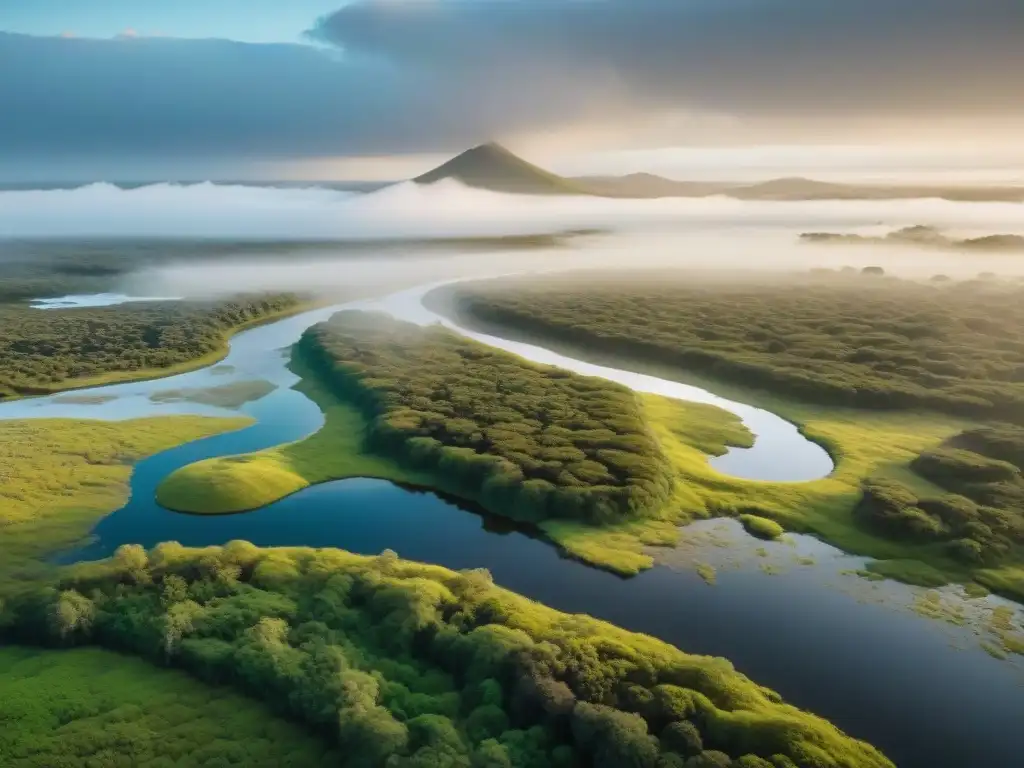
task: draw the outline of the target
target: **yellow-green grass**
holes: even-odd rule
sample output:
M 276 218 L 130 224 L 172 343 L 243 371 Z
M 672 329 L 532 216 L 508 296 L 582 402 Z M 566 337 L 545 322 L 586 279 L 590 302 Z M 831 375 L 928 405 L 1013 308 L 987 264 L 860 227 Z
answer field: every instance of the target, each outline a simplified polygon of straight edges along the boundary
M 786 531 L 783 527 L 773 520 L 756 515 L 750 514 L 742 514 L 738 517 L 746 531 L 752 535 L 761 539 L 772 540 L 779 538 Z
M 448 490 L 441 479 L 434 475 L 405 468 L 396 461 L 370 451 L 366 444 L 367 420 L 356 406 L 339 398 L 325 386 L 317 375 L 296 358 L 291 367 L 304 378 L 297 387 L 320 407 L 324 414 L 325 424 L 314 434 L 298 441 L 252 453 L 213 458 L 180 468 L 164 479 L 157 490 L 157 502 L 172 510 L 200 514 L 227 514 L 254 510 L 318 483 L 354 477 L 369 477 Z
M 342 759 L 315 735 L 272 714 L 266 706 L 222 688 L 207 686 L 178 671 L 154 667 L 139 659 L 97 649 L 49 650 L 8 647 L 0 650 L 0 764 L 7 768 L 39 768 L 43 766 L 170 766 L 237 765 L 271 768 L 339 765 Z
M 97 520 L 121 506 L 127 499 L 133 462 L 194 439 L 244 427 L 251 421 L 245 418 L 217 418 L 194 416 L 163 416 L 115 422 L 92 420 L 54 419 L 0 421 L 0 595 L 53 576 L 55 569 L 44 561 L 50 555 L 82 540 Z
M 224 359 L 229 351 L 231 338 L 242 331 L 277 321 L 324 305 L 326 302 L 303 302 L 283 310 L 252 319 L 225 330 L 217 349 L 196 358 L 167 366 L 126 371 L 112 371 L 92 376 L 70 378 L 57 382 L 33 385 L 34 397 L 87 388 L 101 387 L 131 382 L 154 380 L 194 371 L 213 365 Z M 11 394 L 4 401 L 20 399 L 17 394 Z

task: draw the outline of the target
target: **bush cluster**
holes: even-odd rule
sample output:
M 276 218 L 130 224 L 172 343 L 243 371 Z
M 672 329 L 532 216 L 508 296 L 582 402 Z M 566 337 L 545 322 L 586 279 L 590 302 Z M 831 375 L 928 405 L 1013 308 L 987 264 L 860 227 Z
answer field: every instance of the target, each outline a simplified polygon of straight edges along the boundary
M 636 395 L 620 385 L 550 367 L 533 365 L 510 354 L 470 341 L 438 326 L 424 328 L 371 313 L 345 311 L 306 332 L 299 348 L 343 395 L 357 401 L 372 419 L 370 440 L 375 447 L 418 467 L 436 470 L 461 485 L 493 511 L 534 521 L 556 516 L 605 523 L 655 512 L 668 500 L 674 484 L 670 463 L 646 426 Z
M 174 543 L 159 545 L 150 553 L 135 545 L 122 546 L 108 564 L 86 566 L 56 589 L 23 598 L 8 609 L 3 623 L 10 638 L 64 646 L 95 643 L 184 668 L 205 681 L 229 684 L 336 740 L 346 767 L 551 768 L 562 766 L 605 768 L 891 768 L 891 764 L 870 746 L 850 739 L 829 724 L 781 702 L 778 695 L 740 676 L 725 660 L 691 656 L 648 637 L 630 634 L 587 617 L 563 615 L 492 586 L 487 571 L 456 572 L 402 561 L 389 551 L 371 559 L 333 550 L 260 550 L 245 542 L 233 542 L 221 549 L 187 550 Z
M 997 454 L 1020 461 L 1020 448 L 1024 443 L 1024 429 L 1005 427 L 985 427 L 969 430 L 953 438 L 943 447 L 922 453 L 910 464 L 916 473 L 951 493 L 935 498 L 919 498 L 907 488 L 895 482 L 870 481 L 865 484 L 863 496 L 856 510 L 863 519 L 891 534 L 921 541 L 946 541 L 950 554 L 968 565 L 994 564 L 1004 560 L 1014 547 L 1024 543 L 1024 484 L 1019 465 L 954 446 L 969 445 L 979 450 L 990 449 Z
M 458 309 L 472 319 L 567 343 L 583 349 L 669 365 L 819 403 L 872 408 L 927 408 L 957 414 L 1024 423 L 1024 342 L 1018 330 L 1024 325 L 1024 288 L 1016 284 L 982 281 L 937 285 L 883 278 L 809 275 L 760 282 L 682 282 L 670 276 L 657 283 L 628 276 L 584 285 L 556 279 L 483 282 L 454 289 Z
M 219 349 L 229 329 L 297 305 L 300 298 L 290 293 L 264 296 L 244 296 L 216 303 L 196 302 L 167 302 L 131 304 L 105 308 L 86 308 L 42 311 L 25 306 L 0 305 L 0 397 L 45 393 L 65 380 L 109 373 L 168 367 L 195 359 Z

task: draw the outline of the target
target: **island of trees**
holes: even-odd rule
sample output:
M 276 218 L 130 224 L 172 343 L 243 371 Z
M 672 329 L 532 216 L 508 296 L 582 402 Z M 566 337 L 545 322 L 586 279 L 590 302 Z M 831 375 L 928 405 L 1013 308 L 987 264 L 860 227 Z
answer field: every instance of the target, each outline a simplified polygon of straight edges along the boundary
M 580 376 L 554 367 L 533 365 L 507 353 L 470 341 L 438 326 L 424 328 L 373 313 L 342 312 L 305 333 L 299 349 L 326 376 L 336 391 L 359 404 L 371 419 L 369 442 L 381 453 L 397 455 L 412 466 L 437 472 L 457 483 L 493 511 L 521 519 L 537 521 L 556 516 L 600 524 L 656 513 L 670 497 L 674 486 L 671 465 L 646 426 L 640 404 L 632 390 L 601 379 Z

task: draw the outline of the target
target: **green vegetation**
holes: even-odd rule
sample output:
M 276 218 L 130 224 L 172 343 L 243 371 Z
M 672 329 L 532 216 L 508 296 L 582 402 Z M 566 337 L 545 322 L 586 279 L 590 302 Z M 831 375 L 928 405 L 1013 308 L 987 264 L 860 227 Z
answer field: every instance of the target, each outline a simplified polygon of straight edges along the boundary
M 950 414 L 1024 423 L 1024 344 L 1018 331 L 1024 322 L 1024 286 L 991 281 L 922 284 L 890 278 L 826 275 L 786 276 L 784 280 L 766 278 L 760 283 L 691 280 L 684 284 L 668 275 L 644 282 L 628 276 L 585 283 L 535 278 L 484 282 L 452 289 L 458 309 L 475 320 L 589 350 L 703 374 L 749 387 L 761 388 L 799 401 L 874 409 L 931 409 Z
M 403 561 L 391 552 L 368 558 L 334 550 L 260 550 L 242 541 L 219 548 L 192 550 L 166 543 L 147 553 L 138 546 L 123 546 L 110 562 L 79 565 L 59 586 L 9 602 L 2 621 L 9 639 L 65 646 L 98 644 L 185 669 L 205 681 L 228 684 L 337 741 L 340 765 L 396 768 L 436 766 L 544 768 L 562 766 L 658 768 L 713 766 L 776 768 L 888 768 L 892 764 L 870 746 L 847 737 L 828 723 L 784 703 L 778 695 L 737 673 L 726 660 L 690 655 L 650 637 L 629 633 L 588 617 L 562 614 L 493 586 L 486 571 L 461 572 Z
M 465 339 L 440 327 L 423 328 L 365 312 L 342 312 L 303 335 L 299 351 L 332 390 L 355 404 L 370 422 L 368 428 L 359 425 L 350 406 L 336 404 L 325 429 L 307 441 L 246 456 L 212 460 L 178 470 L 160 487 L 159 500 L 170 508 L 198 512 L 247 510 L 315 482 L 362 473 L 409 481 L 417 470 L 419 480 L 479 501 L 496 513 L 537 523 L 554 517 L 603 524 L 656 514 L 673 493 L 670 465 L 646 426 L 637 397 L 625 387 L 530 363 Z M 368 451 L 393 460 L 366 460 Z
M 60 419 L 0 421 L 0 597 L 54 576 L 54 567 L 44 562 L 47 557 L 82 540 L 100 518 L 121 506 L 127 500 L 129 476 L 134 462 L 179 444 L 246 425 L 247 419 L 170 416 L 115 422 Z
M 261 399 L 276 389 L 276 385 L 264 380 L 251 380 L 205 388 L 187 388 L 172 390 L 163 390 L 152 393 L 149 397 L 152 401 L 161 403 L 182 402 L 192 402 L 224 408 L 238 408 L 247 403 Z
M 866 484 L 857 512 L 870 524 L 886 531 L 891 535 L 921 542 L 941 542 L 950 556 L 968 566 L 1004 566 L 1000 579 L 1016 574 L 1019 585 L 1016 591 L 1018 598 L 1024 591 L 1024 515 L 1021 504 L 1024 499 L 1024 479 L 1020 476 L 1024 461 L 1024 428 L 1003 426 L 996 428 L 975 428 L 953 437 L 944 446 L 923 452 L 910 463 L 913 470 L 949 493 L 924 496 L 899 483 L 871 481 Z M 996 455 L 1014 458 L 1020 465 L 951 445 L 970 445 L 980 450 L 992 450 Z M 982 569 L 975 577 L 985 587 L 998 588 L 989 581 L 987 573 Z
M 1 648 L 0 657 L 0 763 L 7 768 L 89 768 L 104 766 L 222 766 L 315 768 L 339 765 L 340 757 L 304 729 L 273 716 L 265 706 L 227 690 L 202 685 L 180 672 L 155 668 L 140 660 L 98 649 L 44 651 L 22 648 Z
M 756 537 L 767 540 L 773 540 L 778 538 L 784 534 L 784 528 L 774 521 L 769 519 L 750 514 L 743 514 L 739 516 L 739 520 L 747 532 Z
M 0 305 L 0 400 L 130 380 L 165 376 L 210 364 L 226 354 L 228 337 L 241 329 L 299 311 L 305 306 L 296 295 L 282 295 L 243 297 L 221 302 L 164 302 L 122 305 L 117 307 L 50 310 L 39 310 L 20 305 Z

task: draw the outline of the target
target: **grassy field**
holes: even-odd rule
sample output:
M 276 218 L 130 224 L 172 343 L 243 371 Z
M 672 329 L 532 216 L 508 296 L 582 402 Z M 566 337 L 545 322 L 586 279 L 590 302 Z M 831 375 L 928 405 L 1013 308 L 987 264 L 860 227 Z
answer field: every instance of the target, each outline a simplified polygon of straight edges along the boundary
M 314 484 L 351 477 L 373 477 L 414 485 L 437 487 L 440 480 L 431 474 L 402 467 L 395 461 L 372 452 L 366 447 L 367 420 L 357 406 L 338 397 L 297 357 L 292 364 L 292 369 L 304 378 L 297 387 L 320 407 L 325 417 L 324 426 L 310 437 L 288 444 L 248 454 L 213 458 L 183 467 L 164 479 L 157 491 L 157 502 L 170 509 L 201 514 L 221 514 L 253 510 L 278 500 Z
M 128 482 L 134 462 L 182 443 L 247 425 L 246 418 L 215 418 L 191 416 L 167 416 L 117 422 L 59 419 L 0 421 L 0 595 L 53 576 L 54 568 L 43 561 L 48 555 L 79 542 L 102 516 L 117 509 L 127 498 Z
M 98 649 L 46 651 L 17 647 L 0 648 L 0 764 L 7 768 L 98 768 L 102 766 L 176 767 L 244 765 L 248 768 L 288 766 L 299 768 L 340 765 L 340 756 L 306 729 L 274 716 L 266 706 L 223 688 L 206 686 L 180 672 L 154 667 L 138 659 Z

